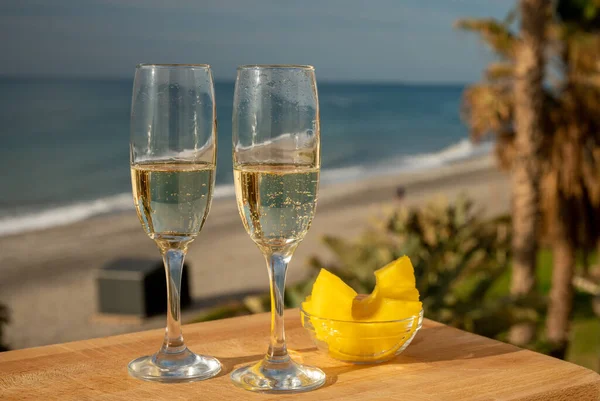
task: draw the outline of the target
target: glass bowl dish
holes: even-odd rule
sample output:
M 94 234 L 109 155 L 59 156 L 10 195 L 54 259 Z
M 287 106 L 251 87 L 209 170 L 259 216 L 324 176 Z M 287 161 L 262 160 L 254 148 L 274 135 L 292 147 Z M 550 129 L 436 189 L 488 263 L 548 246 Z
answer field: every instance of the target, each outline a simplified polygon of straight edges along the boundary
M 318 317 L 300 309 L 302 325 L 310 334 L 318 349 L 327 353 L 332 358 L 346 362 L 361 364 L 380 363 L 390 360 L 405 350 L 411 342 L 422 325 L 423 317 L 423 310 L 417 315 L 405 319 L 390 321 L 348 321 L 336 320 Z

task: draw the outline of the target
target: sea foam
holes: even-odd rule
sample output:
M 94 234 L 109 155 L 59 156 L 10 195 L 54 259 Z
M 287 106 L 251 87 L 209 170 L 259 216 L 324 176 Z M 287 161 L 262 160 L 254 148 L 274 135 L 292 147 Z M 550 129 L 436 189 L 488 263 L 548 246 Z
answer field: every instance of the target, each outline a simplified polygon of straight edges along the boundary
M 351 166 L 342 168 L 324 169 L 321 174 L 321 185 L 327 185 L 370 177 L 395 173 L 430 169 L 484 155 L 489 153 L 493 146 L 492 141 L 476 145 L 464 139 L 437 152 L 400 156 L 392 160 L 386 160 L 376 164 Z M 124 211 L 133 211 L 133 201 L 131 193 L 127 192 L 89 201 L 85 201 L 41 210 L 19 215 L 0 217 L 0 236 L 8 235 L 38 230 L 69 224 L 99 215 Z M 223 184 L 215 186 L 214 197 L 216 199 L 235 196 L 234 185 Z

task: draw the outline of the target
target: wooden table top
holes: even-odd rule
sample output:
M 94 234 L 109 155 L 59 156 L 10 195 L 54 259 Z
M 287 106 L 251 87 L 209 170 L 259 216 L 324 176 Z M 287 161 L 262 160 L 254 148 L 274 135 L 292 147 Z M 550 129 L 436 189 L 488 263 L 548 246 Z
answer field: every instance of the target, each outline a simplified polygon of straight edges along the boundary
M 187 344 L 194 352 L 214 355 L 222 361 L 223 369 L 220 375 L 210 380 L 181 384 L 165 384 L 145 382 L 128 377 L 127 363 L 134 358 L 155 352 L 161 344 L 163 331 L 157 330 L 0 353 L 0 400 L 255 400 L 289 398 L 311 400 L 399 400 L 422 401 L 488 400 L 553 401 L 600 401 L 600 375 L 584 368 L 546 356 L 452 328 L 427 320 L 413 342 L 403 354 L 390 362 L 378 365 L 351 365 L 335 361 L 317 350 L 301 325 L 298 310 L 288 310 L 286 315 L 288 347 L 297 352 L 296 357 L 306 363 L 319 366 L 326 372 L 328 379 L 324 387 L 313 392 L 286 395 L 256 394 L 235 387 L 229 380 L 229 373 L 236 367 L 259 360 L 267 349 L 270 316 L 264 314 L 189 325 L 183 327 Z

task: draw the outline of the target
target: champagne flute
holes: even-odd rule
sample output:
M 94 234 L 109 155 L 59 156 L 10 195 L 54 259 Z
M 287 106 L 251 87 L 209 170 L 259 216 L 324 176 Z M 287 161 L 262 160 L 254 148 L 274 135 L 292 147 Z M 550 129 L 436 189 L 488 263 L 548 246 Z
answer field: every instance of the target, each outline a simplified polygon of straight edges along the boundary
M 196 237 L 202 228 L 209 212 L 214 184 L 216 155 L 216 117 L 212 73 L 208 65 L 180 65 L 142 64 L 137 67 L 134 82 L 131 116 L 131 172 L 134 202 L 141 223 L 148 236 L 155 241 L 162 255 L 166 273 L 168 301 L 166 332 L 162 346 L 156 354 L 135 359 L 128 366 L 130 375 L 143 380 L 166 382 L 181 382 L 201 380 L 215 376 L 222 369 L 219 361 L 212 357 L 196 355 L 186 347 L 182 334 L 180 316 L 180 293 L 182 269 L 188 246 Z
M 287 65 L 250 65 L 238 67 L 234 98 L 233 119 L 233 150 L 234 180 L 238 209 L 246 230 L 266 259 L 270 281 L 271 309 L 271 339 L 267 354 L 258 364 L 237 369 L 230 375 L 234 383 L 247 390 L 272 392 L 307 391 L 320 387 L 325 381 L 325 374 L 318 368 L 301 365 L 290 358 L 286 348 L 284 328 L 284 290 L 287 267 L 293 253 L 308 231 L 315 213 L 320 167 L 320 135 L 318 97 L 313 66 Z

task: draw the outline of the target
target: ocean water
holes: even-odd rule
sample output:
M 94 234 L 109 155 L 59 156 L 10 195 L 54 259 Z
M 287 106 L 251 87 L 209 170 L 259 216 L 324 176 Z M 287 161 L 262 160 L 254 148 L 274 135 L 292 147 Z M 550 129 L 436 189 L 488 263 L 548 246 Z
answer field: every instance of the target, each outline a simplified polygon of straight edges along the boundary
M 132 209 L 129 169 L 129 119 L 132 80 L 104 80 L 17 78 L 0 78 L 0 236 L 65 224 L 99 214 Z M 467 140 L 467 130 L 459 116 L 462 86 L 405 85 L 401 84 L 346 84 L 320 82 L 319 87 L 321 115 L 322 167 L 322 185 L 405 170 L 425 169 L 472 157 L 489 151 L 490 144 L 475 146 Z M 231 156 L 231 119 L 234 84 L 230 82 L 217 82 L 216 89 L 219 145 L 215 196 L 233 196 Z

